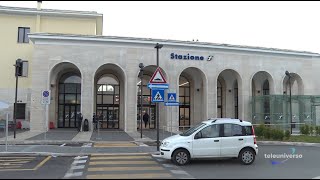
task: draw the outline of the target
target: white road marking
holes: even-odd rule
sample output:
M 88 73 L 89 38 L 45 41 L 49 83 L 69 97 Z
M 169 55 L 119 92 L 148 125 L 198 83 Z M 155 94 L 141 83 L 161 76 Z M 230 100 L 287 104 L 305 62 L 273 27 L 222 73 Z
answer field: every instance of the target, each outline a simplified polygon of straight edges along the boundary
M 77 166 L 71 166 L 70 170 L 71 169 L 73 170 L 80 169 L 84 169 L 85 167 L 85 165 L 79 165 Z

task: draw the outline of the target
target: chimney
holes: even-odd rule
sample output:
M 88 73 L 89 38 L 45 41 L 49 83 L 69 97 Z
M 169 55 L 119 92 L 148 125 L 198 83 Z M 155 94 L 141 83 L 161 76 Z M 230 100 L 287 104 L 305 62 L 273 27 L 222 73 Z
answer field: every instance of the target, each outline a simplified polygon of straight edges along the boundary
M 41 10 L 41 7 L 42 1 L 37 1 L 37 10 Z

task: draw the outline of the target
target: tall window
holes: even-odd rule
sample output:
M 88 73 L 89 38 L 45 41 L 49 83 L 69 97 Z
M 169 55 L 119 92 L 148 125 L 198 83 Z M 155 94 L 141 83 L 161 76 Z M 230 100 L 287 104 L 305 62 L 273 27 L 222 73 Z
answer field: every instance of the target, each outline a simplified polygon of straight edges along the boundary
M 18 43 L 29 43 L 28 33 L 30 33 L 30 27 L 18 27 Z
M 120 92 L 120 86 L 119 81 L 117 77 L 111 74 L 106 74 L 101 77 L 100 78 L 97 83 L 96 102 L 97 110 L 96 108 L 96 113 L 97 117 L 101 122 L 101 127 L 99 128 L 106 128 L 117 129 L 119 128 L 119 124 Z
M 269 97 L 265 97 L 264 100 L 264 115 L 265 123 L 268 124 L 270 123 L 270 101 Z M 269 95 L 269 90 L 270 92 L 269 85 L 269 81 L 267 80 L 265 80 L 263 84 L 263 95 Z
M 81 77 L 78 75 L 74 73 L 66 73 L 60 78 L 59 85 L 59 94 L 58 105 L 59 103 L 58 112 L 59 116 L 58 123 L 58 127 L 63 128 L 73 128 L 77 127 L 76 119 L 76 115 L 79 111 L 80 113 L 81 95 Z
M 217 110 L 218 116 L 219 117 L 223 118 L 222 117 L 222 86 L 220 81 L 218 79 L 217 86 L 217 106 L 218 112 Z
M 238 85 L 237 81 L 235 81 L 234 86 L 234 98 L 235 112 L 235 117 L 237 120 L 238 116 Z
M 190 82 L 185 77 L 181 76 L 180 75 L 179 82 L 179 100 L 180 104 L 179 109 L 179 126 L 183 126 L 190 127 Z

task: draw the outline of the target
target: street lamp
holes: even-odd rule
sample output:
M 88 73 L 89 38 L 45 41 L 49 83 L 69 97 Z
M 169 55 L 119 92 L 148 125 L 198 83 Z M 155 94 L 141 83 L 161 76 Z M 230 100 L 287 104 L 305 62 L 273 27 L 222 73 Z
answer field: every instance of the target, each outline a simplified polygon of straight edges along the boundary
M 15 96 L 14 113 L 14 123 L 13 121 L 14 129 L 14 140 L 16 137 L 16 124 L 17 108 L 17 99 L 18 83 L 18 77 L 23 75 L 22 74 L 23 63 L 21 59 L 17 59 L 15 65 L 14 63 L 15 69 L 16 85 L 15 92 Z
M 159 139 L 159 112 L 160 108 L 159 107 L 159 103 L 156 103 L 156 118 L 157 134 L 157 151 L 159 151 L 160 142 Z M 164 46 L 161 44 L 157 43 L 155 47 L 157 50 L 157 69 L 159 66 L 159 49 L 160 49 Z
M 144 66 L 143 63 L 139 63 L 140 73 L 139 72 L 140 82 L 141 80 L 140 85 L 140 129 L 141 139 L 142 137 L 142 121 L 143 113 L 142 115 L 143 103 L 143 70 Z
M 292 135 L 292 104 L 291 91 L 291 76 L 289 72 L 287 71 L 285 71 L 285 75 L 288 76 L 289 80 L 289 94 L 290 108 L 290 119 L 291 123 L 290 124 L 291 128 L 290 129 L 291 131 L 290 131 Z

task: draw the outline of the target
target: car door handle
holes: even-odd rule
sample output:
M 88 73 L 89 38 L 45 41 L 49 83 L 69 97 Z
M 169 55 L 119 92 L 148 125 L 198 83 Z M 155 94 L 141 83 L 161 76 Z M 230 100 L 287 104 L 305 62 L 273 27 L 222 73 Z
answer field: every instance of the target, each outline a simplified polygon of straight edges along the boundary
M 219 142 L 219 140 L 214 140 L 214 142 Z
M 241 138 L 242 139 L 237 139 L 240 141 L 244 140 Z

